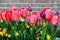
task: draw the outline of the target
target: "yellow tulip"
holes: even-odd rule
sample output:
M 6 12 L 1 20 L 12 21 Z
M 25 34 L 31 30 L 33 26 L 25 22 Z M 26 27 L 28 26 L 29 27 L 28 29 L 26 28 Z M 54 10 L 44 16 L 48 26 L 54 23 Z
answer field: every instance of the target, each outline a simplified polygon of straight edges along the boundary
M 24 21 L 24 20 L 21 16 L 20 19 L 23 23 Z
M 38 23 L 41 25 L 42 25 L 42 22 Z
M 7 37 L 8 35 L 6 32 L 5 36 Z
M 46 40 L 51 40 L 51 36 L 47 34 L 46 38 L 48 39 Z
M 46 26 L 46 22 L 40 22 L 40 25 L 43 25 L 45 27 Z
M 19 36 L 19 33 L 17 32 L 15 32 L 15 36 Z
M 29 28 L 29 25 L 27 24 L 24 25 L 26 26 L 24 27 Z
M 3 23 L 3 20 L 0 20 L 1 23 Z
M 3 29 L 1 28 L 0 28 L 1 31 Z
M 29 25 L 27 25 L 26 28 L 29 28 Z
M 11 38 L 11 34 L 8 34 L 8 38 Z
M 3 36 L 3 34 L 4 33 L 0 32 L 0 35 Z
M 42 32 L 44 31 L 40 31 L 40 34 L 44 33 Z
M 46 25 L 46 23 L 44 21 L 43 24 L 44 28 Z
M 39 37 L 36 37 L 36 40 L 39 40 Z
M 2 31 L 3 35 L 5 35 L 7 31 L 5 27 Z

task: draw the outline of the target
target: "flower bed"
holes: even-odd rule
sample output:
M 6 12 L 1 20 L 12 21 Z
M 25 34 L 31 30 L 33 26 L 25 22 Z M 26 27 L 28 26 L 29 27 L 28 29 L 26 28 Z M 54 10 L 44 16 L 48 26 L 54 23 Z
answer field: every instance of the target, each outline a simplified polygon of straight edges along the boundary
M 40 12 L 36 12 L 38 11 L 32 12 L 32 10 L 33 10 L 31 6 L 28 6 L 28 8 L 20 8 L 20 10 L 18 10 L 18 7 L 14 6 L 8 11 L 4 11 L 6 10 L 0 11 L 0 40 L 56 40 L 57 35 L 60 33 L 60 28 L 57 29 L 59 21 L 59 12 L 58 11 L 54 14 L 52 13 L 52 9 L 50 8 L 45 8 Z

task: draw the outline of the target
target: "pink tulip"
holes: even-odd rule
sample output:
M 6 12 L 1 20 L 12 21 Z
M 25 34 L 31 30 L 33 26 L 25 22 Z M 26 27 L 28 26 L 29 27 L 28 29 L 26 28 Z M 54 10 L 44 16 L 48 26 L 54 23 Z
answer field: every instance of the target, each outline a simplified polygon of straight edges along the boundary
M 50 18 L 52 14 L 52 10 L 49 8 L 44 8 L 43 11 L 43 13 L 44 11 L 46 15 L 46 19 L 50 19 Z
M 37 18 L 36 15 L 31 15 L 33 16 L 27 16 L 27 18 L 26 18 L 28 22 L 32 23 L 36 23 L 37 22 Z
M 59 16 L 59 22 L 60 20 L 60 14 Z
M 20 15 L 23 17 L 27 17 L 28 13 L 28 10 L 25 8 L 21 8 L 20 11 Z
M 15 21 L 19 20 L 20 14 L 19 16 L 18 7 L 14 6 L 13 6 L 10 11 L 11 14 L 12 12 L 12 20 Z
M 58 15 L 53 15 L 51 19 L 50 18 L 50 22 L 54 25 L 58 25 L 59 19 Z
M 5 20 L 6 20 L 6 15 L 5 17 L 6 11 L 2 11 L 1 14 L 2 12 L 2 19 Z
M 2 13 L 0 11 L 0 21 L 2 18 Z
M 43 19 L 40 17 L 40 13 L 38 12 L 33 12 L 32 15 L 37 15 L 35 16 L 39 19 L 37 20 Z

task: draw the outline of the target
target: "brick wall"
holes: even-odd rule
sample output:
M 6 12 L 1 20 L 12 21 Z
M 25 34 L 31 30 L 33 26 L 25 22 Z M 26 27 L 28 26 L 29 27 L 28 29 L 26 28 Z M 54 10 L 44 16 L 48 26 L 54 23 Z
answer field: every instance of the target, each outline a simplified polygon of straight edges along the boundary
M 52 8 L 53 12 L 57 10 L 59 10 L 60 12 L 60 0 L 0 0 L 0 10 L 4 10 L 2 9 L 7 10 L 9 9 L 13 6 L 18 6 L 18 8 L 24 7 L 28 7 L 28 5 L 31 5 L 32 6 L 34 11 L 41 11 L 43 8 L 48 7 Z

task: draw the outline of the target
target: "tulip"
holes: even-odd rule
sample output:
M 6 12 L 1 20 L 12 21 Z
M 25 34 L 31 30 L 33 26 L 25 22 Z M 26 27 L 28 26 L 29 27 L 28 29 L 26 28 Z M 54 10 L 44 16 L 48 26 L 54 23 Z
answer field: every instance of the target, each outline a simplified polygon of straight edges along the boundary
M 12 14 L 12 20 L 14 21 L 18 21 L 20 16 L 18 11 L 18 7 L 14 6 L 13 6 L 10 11 Z
M 45 11 L 46 19 L 50 19 L 52 15 L 52 12 L 50 8 L 44 8 L 43 11 L 44 13 Z
M 37 18 L 36 15 L 31 15 L 33 16 L 28 16 L 27 15 L 26 20 L 31 23 L 36 23 L 37 22 Z
M 55 15 L 59 15 L 59 12 L 57 11 L 56 10 Z
M 26 18 L 28 14 L 28 10 L 25 8 L 21 8 L 20 11 L 20 15 L 25 18 L 25 16 Z
M 45 12 L 41 12 L 40 14 L 41 18 L 43 18 L 44 19 L 46 15 L 45 16 Z
M 2 11 L 1 14 L 2 12 L 2 19 L 5 20 L 6 20 L 6 15 L 5 17 L 6 11 Z
M 60 20 L 60 14 L 59 16 L 59 22 Z
M 52 23 L 55 27 L 56 28 L 58 24 L 59 20 L 59 19 L 58 15 L 53 15 L 51 19 L 50 18 L 51 25 Z
M 28 11 L 32 11 L 32 7 L 30 6 L 28 6 Z
M 21 24 L 22 22 L 23 21 L 19 20 L 18 23 Z
M 12 21 L 12 15 L 9 10 L 8 13 L 7 11 L 5 15 L 6 17 L 7 22 L 8 21 Z
M 0 11 L 0 21 L 2 18 L 2 16 L 1 18 L 2 14 Z
M 33 12 L 32 15 L 37 15 L 35 16 L 39 19 L 37 20 L 43 19 L 40 17 L 40 13 L 38 12 Z

